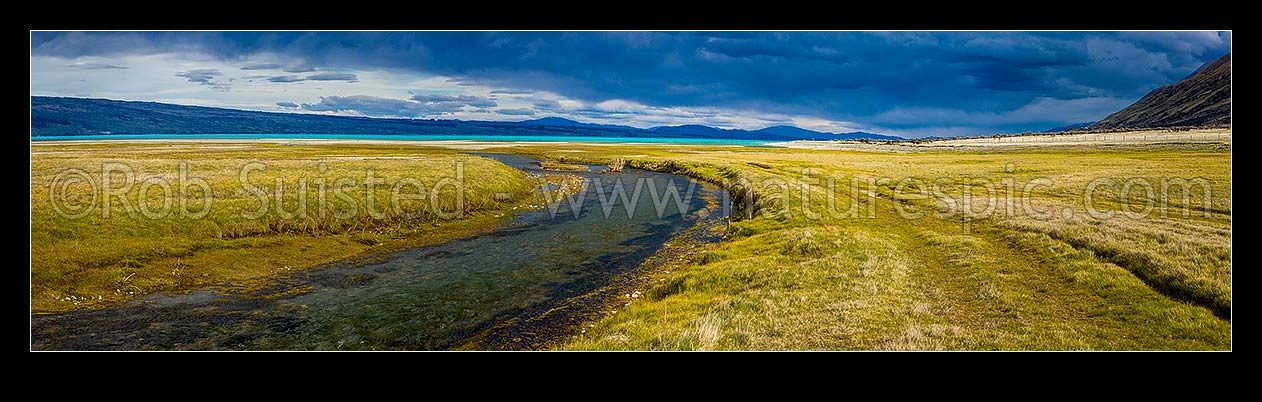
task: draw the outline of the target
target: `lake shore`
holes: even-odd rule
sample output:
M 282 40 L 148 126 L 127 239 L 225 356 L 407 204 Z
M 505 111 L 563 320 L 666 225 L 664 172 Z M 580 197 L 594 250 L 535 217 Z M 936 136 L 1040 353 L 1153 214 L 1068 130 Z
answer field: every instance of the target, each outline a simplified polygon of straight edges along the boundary
M 771 142 L 766 145 L 796 149 L 889 152 L 970 151 L 992 151 L 1054 149 L 1064 150 L 1117 149 L 1147 150 L 1158 149 L 1216 149 L 1231 145 L 1232 135 L 1231 128 L 1207 128 L 1186 130 L 1168 130 L 1162 129 L 1099 133 L 1038 133 L 1022 135 L 1007 135 L 984 137 L 950 138 L 914 141 L 824 141 L 804 140 Z
M 563 145 L 584 144 L 602 146 L 635 146 L 639 145 L 682 146 L 742 146 L 762 147 L 771 141 L 757 140 L 731 140 L 707 138 L 551 136 L 485 136 L 429 135 L 344 135 L 322 134 L 181 134 L 177 135 L 151 134 L 134 135 L 122 134 L 105 135 L 57 136 L 31 136 L 31 144 L 64 143 L 136 142 L 244 142 L 322 144 L 372 144 L 383 145 L 407 143 L 440 147 L 477 150 L 498 146 L 551 145 Z

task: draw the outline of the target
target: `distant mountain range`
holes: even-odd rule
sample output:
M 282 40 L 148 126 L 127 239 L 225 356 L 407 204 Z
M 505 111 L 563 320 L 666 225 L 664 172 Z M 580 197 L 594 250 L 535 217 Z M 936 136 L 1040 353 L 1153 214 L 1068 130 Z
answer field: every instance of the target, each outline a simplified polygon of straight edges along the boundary
M 1044 131 L 1046 133 L 1058 132 L 1062 132 L 1089 127 L 1096 122 L 1085 122 L 1081 123 L 1072 124 L 1064 126 L 1055 127 Z
M 408 119 L 376 118 L 251 111 L 233 109 L 100 99 L 31 96 L 31 136 L 126 134 L 335 134 L 561 136 L 714 138 L 725 139 L 782 140 L 814 139 L 821 140 L 860 139 L 877 139 L 900 140 L 904 138 L 864 132 L 834 133 L 819 132 L 790 126 L 777 126 L 756 130 L 723 129 L 698 125 L 669 126 L 644 129 L 626 126 L 593 124 L 552 117 L 516 122 Z
M 1157 88 L 1133 104 L 1090 126 L 1089 129 L 1153 128 L 1164 127 L 1231 125 L 1231 54 L 1229 53 L 1214 61 L 1207 64 L 1179 82 Z

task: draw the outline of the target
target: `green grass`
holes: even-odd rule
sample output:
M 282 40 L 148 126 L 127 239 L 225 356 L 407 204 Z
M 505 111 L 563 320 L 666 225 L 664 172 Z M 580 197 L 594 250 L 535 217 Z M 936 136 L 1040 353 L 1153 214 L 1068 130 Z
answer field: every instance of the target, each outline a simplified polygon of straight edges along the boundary
M 488 159 L 459 154 L 449 150 L 391 146 L 345 145 L 296 146 L 264 143 L 115 143 L 111 144 L 37 144 L 32 147 L 31 192 L 32 220 L 31 301 L 33 310 L 43 312 L 87 308 L 122 301 L 153 292 L 187 289 L 218 283 L 244 284 L 275 274 L 411 246 L 436 243 L 486 230 L 507 218 L 507 210 L 538 202 L 532 192 L 533 182 L 525 174 Z M 100 184 L 103 163 L 124 163 L 133 170 L 136 182 L 160 177 L 172 185 L 170 196 L 154 185 L 143 198 L 135 185 L 125 196 L 134 214 L 128 214 L 120 199 L 111 197 L 112 217 L 101 215 L 106 199 L 98 193 L 95 210 L 78 219 L 55 213 L 48 186 L 64 169 L 80 169 Z M 201 219 L 181 218 L 177 199 L 180 162 L 189 164 L 190 176 L 204 179 L 214 196 L 209 213 Z M 260 217 L 247 216 L 262 205 L 257 196 L 240 185 L 240 169 L 250 162 L 265 162 L 266 170 L 251 172 L 246 181 L 263 190 L 270 207 Z M 69 186 L 64 198 L 86 204 L 93 198 L 87 185 Z M 466 177 L 461 210 L 456 187 L 435 185 L 461 172 Z M 400 193 L 425 195 L 423 200 L 400 199 L 396 210 L 391 203 L 393 187 L 401 182 Z M 173 212 L 156 220 L 141 214 L 142 203 L 154 211 L 160 210 L 169 201 Z M 199 211 L 206 194 L 199 188 L 190 189 L 189 211 Z M 331 185 L 341 178 L 357 180 L 355 185 L 343 187 L 346 200 L 331 192 Z M 369 170 L 382 180 L 368 192 L 364 181 Z M 317 182 L 326 182 L 326 207 L 321 212 Z M 367 197 L 374 196 L 376 216 L 367 213 Z M 275 193 L 277 180 L 286 187 L 279 198 Z M 457 217 L 440 214 L 459 210 L 465 213 Z M 304 193 L 297 189 L 304 180 L 308 186 Z M 126 175 L 112 174 L 115 184 Z M 306 197 L 305 209 L 300 206 L 300 195 Z M 353 214 L 348 199 L 358 206 Z M 50 190 L 62 197 L 60 188 Z
M 906 153 L 700 147 L 570 147 L 564 153 L 540 146 L 515 149 L 521 152 L 591 164 L 624 156 L 632 166 L 685 174 L 716 183 L 749 183 L 736 189 L 753 199 L 755 217 L 732 223 L 724 241 L 710 249 L 689 268 L 672 273 L 669 278 L 563 347 L 567 349 L 711 350 L 716 349 L 965 349 L 969 350 L 1062 349 L 1229 349 L 1231 344 L 1229 313 L 1231 268 L 1230 152 L 1210 149 L 1034 150 L 949 151 Z M 1212 189 L 1209 217 L 1204 216 L 1197 197 L 1190 198 L 1191 213 L 1186 218 L 1176 209 L 1165 217 L 1094 219 L 1087 215 L 1082 195 L 1092 178 L 1202 177 Z M 1052 182 L 1032 193 L 1030 204 L 1057 213 L 1039 220 L 1020 210 L 1009 215 L 987 217 L 963 216 L 934 217 L 935 198 L 896 191 L 896 182 L 904 177 L 957 179 L 944 187 L 948 195 L 983 187 L 962 185 L 960 178 L 1011 179 L 1020 184 L 1044 177 Z M 858 195 L 862 201 L 852 216 L 833 217 L 822 210 L 829 191 L 824 185 L 826 176 L 839 176 L 833 196 L 842 210 Z M 809 183 L 810 210 L 822 218 L 808 219 L 796 194 L 785 195 L 770 179 Z M 1102 211 L 1122 212 L 1123 200 L 1117 193 L 1098 192 L 1092 204 Z M 890 177 L 893 182 L 853 188 L 848 177 Z M 928 213 L 917 220 L 900 217 L 895 208 L 917 208 Z M 1131 196 L 1129 201 L 1145 201 L 1147 196 Z M 1185 206 L 1176 196 L 1171 206 Z
M 912 152 L 684 146 L 545 144 L 498 148 L 487 151 L 521 153 L 563 163 L 608 163 L 622 158 L 628 166 L 681 174 L 731 187 L 740 206 L 722 242 L 708 247 L 685 268 L 652 274 L 661 282 L 598 322 L 562 347 L 566 349 L 714 350 L 718 349 L 1063 350 L 1223 350 L 1231 348 L 1231 152 L 1221 148 L 1123 147 L 918 149 Z M 295 147 L 259 144 L 237 149 L 169 145 L 39 146 L 33 148 L 32 302 L 45 309 L 76 308 L 58 297 L 106 295 L 107 300 L 136 282 L 143 292 L 254 278 L 282 271 L 286 263 L 334 261 L 399 242 L 404 247 L 426 233 L 457 233 L 449 227 L 481 227 L 510 204 L 481 198 L 506 189 L 516 195 L 529 190 L 524 178 L 495 163 L 418 145 Z M 480 213 L 437 229 L 386 218 L 363 228 L 356 222 L 311 222 L 297 225 L 210 219 L 211 224 L 133 222 L 128 220 L 65 222 L 52 218 L 40 203 L 48 189 L 40 187 L 59 167 L 92 165 L 102 159 L 131 158 L 155 172 L 171 172 L 172 161 L 182 158 L 207 158 L 195 171 L 214 172 L 228 164 L 256 158 L 282 160 L 273 174 L 288 178 L 322 160 L 356 172 L 367 157 L 425 156 L 424 160 L 379 159 L 371 163 L 394 172 L 466 160 L 466 176 L 504 179 L 475 185 Z M 1008 215 L 934 216 L 940 197 L 908 193 L 896 183 L 907 176 L 930 181 L 944 177 L 943 195 L 954 200 L 965 190 L 984 193 L 984 188 L 965 179 L 1011 180 L 1022 184 L 1046 178 L 1049 182 L 1032 193 L 1028 203 L 1051 216 L 1039 218 L 1019 209 Z M 1157 180 L 1164 177 L 1204 178 L 1213 192 L 1206 215 L 1197 196 L 1171 199 L 1172 212 L 1131 219 L 1120 215 L 1127 205 L 1150 200 L 1146 194 L 1097 193 L 1091 207 L 1116 213 L 1113 219 L 1092 218 L 1081 196 L 1094 178 Z M 824 208 L 831 197 L 842 210 L 858 202 L 847 214 L 829 214 Z M 850 182 L 851 177 L 888 177 L 890 182 Z M 921 218 L 906 219 L 897 210 L 925 211 Z M 802 207 L 803 182 L 811 205 Z M 837 177 L 835 189 L 826 187 L 827 177 Z M 788 195 L 778 183 L 791 183 Z

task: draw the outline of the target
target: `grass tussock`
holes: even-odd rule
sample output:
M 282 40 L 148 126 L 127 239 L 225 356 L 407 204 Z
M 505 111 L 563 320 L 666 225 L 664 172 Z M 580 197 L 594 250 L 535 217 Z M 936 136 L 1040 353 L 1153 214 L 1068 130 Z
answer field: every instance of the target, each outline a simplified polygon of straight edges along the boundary
M 587 171 L 589 167 L 581 165 L 564 163 L 552 161 L 543 161 L 539 162 L 541 169 L 557 171 Z
M 627 163 L 626 159 L 622 158 L 614 158 L 608 165 L 604 172 L 610 172 L 614 173 L 623 171 Z
M 1173 298 L 1206 307 L 1225 318 L 1230 316 L 1231 302 L 1231 238 L 1228 230 L 1187 223 L 1113 220 L 1097 221 L 1079 218 L 1054 220 L 1015 219 L 1004 223 L 1005 228 L 1045 234 L 1052 238 L 1089 252 L 1103 260 L 1124 268 L 1160 292 Z

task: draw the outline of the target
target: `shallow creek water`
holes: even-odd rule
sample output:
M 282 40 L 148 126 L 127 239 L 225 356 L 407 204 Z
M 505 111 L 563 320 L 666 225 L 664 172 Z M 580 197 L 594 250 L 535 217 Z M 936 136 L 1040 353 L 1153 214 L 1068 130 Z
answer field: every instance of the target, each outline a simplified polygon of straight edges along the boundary
M 401 350 L 424 349 L 533 349 L 554 345 L 564 337 L 576 334 L 580 325 L 600 316 L 635 279 L 651 256 L 662 252 L 669 241 L 689 240 L 693 245 L 718 241 L 725 219 L 720 188 L 674 175 L 631 169 L 618 173 L 596 173 L 600 166 L 590 166 L 588 172 L 575 172 L 591 182 L 576 219 L 567 201 L 557 208 L 515 212 L 512 221 L 487 234 L 382 255 L 365 264 L 338 263 L 273 278 L 264 289 L 238 290 L 225 286 L 172 294 L 155 294 L 107 308 L 32 317 L 32 347 L 36 349 L 230 349 Z M 592 179 L 598 178 L 607 197 L 620 180 L 630 198 L 637 182 L 644 187 L 635 203 L 609 202 L 607 217 Z M 535 159 L 516 155 L 480 154 L 534 174 L 555 174 L 541 171 Z M 671 184 L 686 199 L 682 212 L 675 200 L 663 200 Z M 635 205 L 629 217 L 626 205 Z

